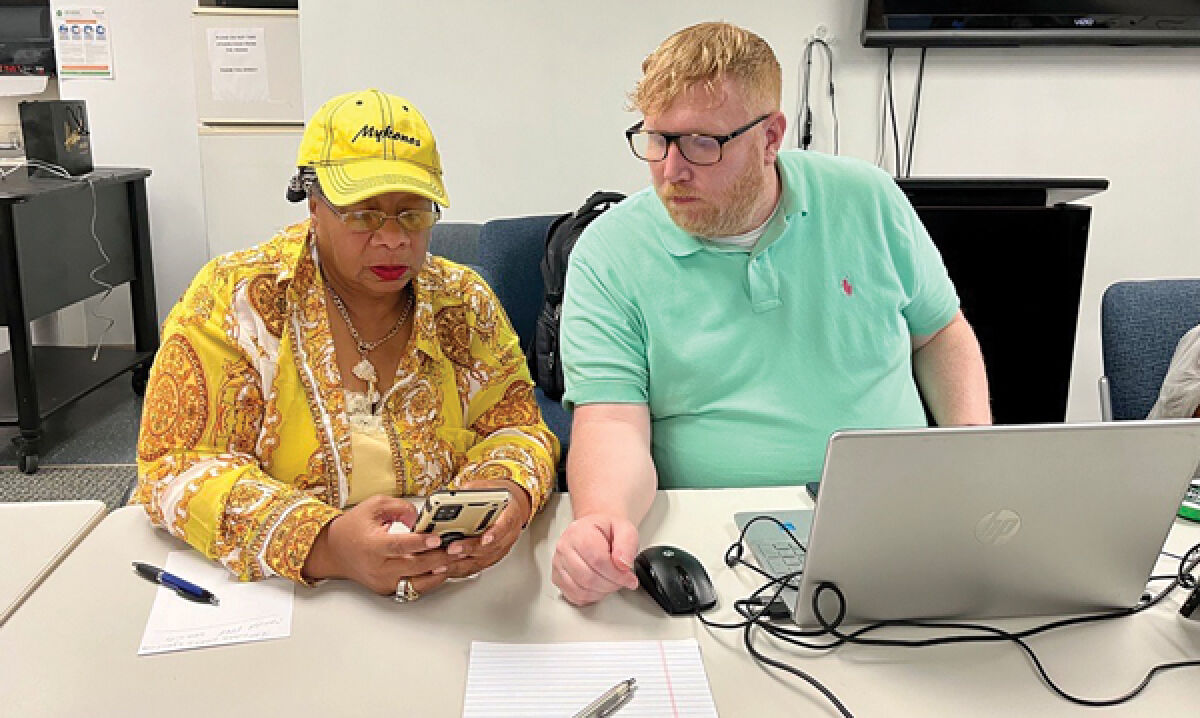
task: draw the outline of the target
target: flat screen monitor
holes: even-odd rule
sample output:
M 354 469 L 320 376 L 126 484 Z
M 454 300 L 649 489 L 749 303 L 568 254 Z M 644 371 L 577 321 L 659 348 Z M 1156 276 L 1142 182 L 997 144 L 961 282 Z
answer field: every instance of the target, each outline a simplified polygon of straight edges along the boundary
M 1139 45 L 1200 46 L 1200 0 L 867 0 L 861 39 L 864 47 L 1009 46 L 1032 45 Z

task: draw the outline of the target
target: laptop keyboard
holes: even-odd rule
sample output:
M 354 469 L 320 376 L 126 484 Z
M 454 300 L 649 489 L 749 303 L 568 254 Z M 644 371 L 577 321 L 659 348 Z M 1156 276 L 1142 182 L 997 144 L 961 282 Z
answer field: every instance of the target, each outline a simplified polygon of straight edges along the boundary
M 773 577 L 779 577 L 801 571 L 805 564 L 805 548 L 810 530 L 813 512 L 809 510 L 765 510 L 735 512 L 734 519 L 739 530 L 744 530 L 743 541 L 749 549 L 760 569 Z M 792 583 L 798 585 L 798 576 Z M 791 591 L 794 595 L 794 589 L 785 589 Z
M 758 560 L 761 568 L 773 576 L 777 577 L 797 572 L 803 569 L 805 553 L 801 547 L 786 537 L 782 530 L 772 527 L 779 538 L 755 538 L 747 537 L 747 541 L 754 555 Z

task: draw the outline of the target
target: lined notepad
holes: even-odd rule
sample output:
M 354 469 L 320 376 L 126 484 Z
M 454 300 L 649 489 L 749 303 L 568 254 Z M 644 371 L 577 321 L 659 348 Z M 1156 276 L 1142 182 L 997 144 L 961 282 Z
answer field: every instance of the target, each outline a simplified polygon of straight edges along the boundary
M 718 718 L 696 640 L 686 640 L 528 644 L 472 642 L 462 718 L 568 718 L 616 684 L 631 677 L 638 679 L 635 695 L 618 713 L 619 718 Z

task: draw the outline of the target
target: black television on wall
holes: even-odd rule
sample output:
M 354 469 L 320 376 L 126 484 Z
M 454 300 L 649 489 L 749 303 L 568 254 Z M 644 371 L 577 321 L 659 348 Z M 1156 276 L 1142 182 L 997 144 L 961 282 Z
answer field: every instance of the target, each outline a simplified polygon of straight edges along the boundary
M 1129 45 L 1200 46 L 1200 0 L 867 0 L 861 41 L 864 47 L 944 47 L 1050 45 Z

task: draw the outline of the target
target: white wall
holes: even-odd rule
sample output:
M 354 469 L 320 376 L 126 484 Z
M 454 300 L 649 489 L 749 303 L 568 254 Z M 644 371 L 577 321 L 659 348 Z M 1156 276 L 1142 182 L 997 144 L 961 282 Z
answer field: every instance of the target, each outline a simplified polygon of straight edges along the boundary
M 784 109 L 794 114 L 804 40 L 822 23 L 834 40 L 842 153 L 873 160 L 877 151 L 878 107 L 884 52 L 859 46 L 862 3 L 834 0 L 781 3 L 775 0 L 660 2 L 613 0 L 599 5 L 555 0 L 458 0 L 397 4 L 387 0 L 301 1 L 302 77 L 307 114 L 333 94 L 372 85 L 409 97 L 429 119 L 440 141 L 452 205 L 447 219 L 470 220 L 572 209 L 595 188 L 631 191 L 647 184 L 646 168 L 629 155 L 621 132 L 639 117 L 624 110 L 624 96 L 640 75 L 640 61 L 668 34 L 696 21 L 723 19 L 754 29 L 773 46 L 784 68 Z M 1094 382 L 1100 373 L 1098 303 L 1103 288 L 1118 278 L 1199 275 L 1200 173 L 1200 49 L 1113 48 L 932 49 L 927 65 L 913 175 L 1097 176 L 1109 178 L 1112 189 L 1090 200 L 1094 210 L 1068 410 L 1070 421 L 1099 418 Z M 906 119 L 916 50 L 897 55 L 897 112 Z M 829 150 L 827 100 L 816 89 L 816 149 Z M 1036 291 L 1037 283 L 1055 281 L 1031 265 L 1026 275 L 1012 278 L 1013 291 Z M 1036 371 L 1038 347 L 1030 346 L 1030 371 Z
M 207 257 L 192 64 L 191 0 L 105 0 L 102 4 L 109 16 L 115 69 L 115 79 L 61 79 L 60 96 L 65 99 L 85 99 L 91 128 L 93 161 L 96 165 L 146 167 L 154 173 L 147 179 L 150 231 L 153 248 L 157 305 L 160 319 L 168 312 Z M 128 295 L 110 297 L 101 311 L 119 318 L 128 327 Z M 97 320 L 88 317 L 89 339 L 95 341 Z M 125 337 L 110 335 L 105 342 L 131 342 L 131 330 Z M 73 2 L 53 2 L 51 7 L 79 5 Z

